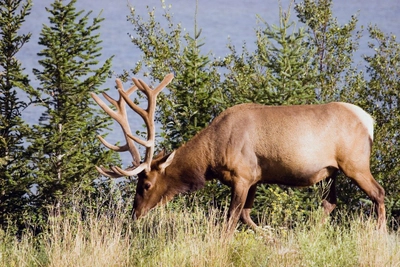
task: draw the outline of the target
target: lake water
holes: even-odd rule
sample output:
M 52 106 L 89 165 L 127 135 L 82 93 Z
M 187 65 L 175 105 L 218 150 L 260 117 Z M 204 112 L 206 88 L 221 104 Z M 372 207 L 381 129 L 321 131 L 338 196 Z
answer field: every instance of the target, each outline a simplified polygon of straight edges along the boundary
M 204 53 L 211 52 L 217 57 L 224 57 L 228 52 L 226 46 L 229 37 L 238 49 L 245 41 L 248 48 L 254 48 L 256 20 L 257 14 L 270 24 L 278 24 L 279 6 L 278 0 L 198 0 L 198 27 L 202 29 L 202 34 L 205 44 L 202 49 Z M 112 70 L 119 75 L 125 69 L 131 69 L 140 58 L 141 53 L 130 41 L 128 33 L 132 33 L 134 27 L 126 20 L 130 12 L 128 5 L 134 6 L 137 13 L 144 17 L 148 16 L 146 6 L 154 7 L 161 11 L 161 0 L 78 0 L 76 6 L 78 10 L 93 10 L 93 16 L 102 12 L 101 16 L 105 18 L 100 29 L 103 50 L 100 62 L 114 55 Z M 340 23 L 346 23 L 353 14 L 359 13 L 359 25 L 375 24 L 385 32 L 400 36 L 400 1 L 394 0 L 377 1 L 373 0 L 338 0 L 333 2 L 333 13 Z M 39 68 L 36 55 L 42 48 L 37 44 L 43 24 L 48 24 L 49 13 L 44 8 L 49 7 L 53 0 L 33 0 L 34 4 L 31 14 L 26 20 L 22 32 L 32 32 L 31 41 L 24 46 L 22 50 L 17 56 L 23 64 L 27 73 L 31 75 L 31 79 L 34 86 L 39 84 L 31 74 L 33 68 Z M 167 5 L 172 4 L 171 10 L 176 23 L 181 22 L 183 26 L 189 33 L 193 33 L 196 1 L 180 0 L 165 0 Z M 37 107 L 31 107 L 24 112 L 24 119 L 31 123 L 36 123 L 41 109 Z M 367 37 L 365 37 L 360 45 L 360 54 L 369 53 L 367 46 Z M 116 132 L 109 141 L 116 142 L 121 136 L 119 127 L 116 125 Z M 109 79 L 103 88 L 114 88 L 114 79 Z M 132 120 L 135 128 L 139 128 L 143 123 L 139 120 Z M 284 10 L 288 6 L 289 0 L 281 0 Z M 129 157 L 123 156 L 124 161 L 129 163 Z M 291 14 L 294 20 L 294 13 Z

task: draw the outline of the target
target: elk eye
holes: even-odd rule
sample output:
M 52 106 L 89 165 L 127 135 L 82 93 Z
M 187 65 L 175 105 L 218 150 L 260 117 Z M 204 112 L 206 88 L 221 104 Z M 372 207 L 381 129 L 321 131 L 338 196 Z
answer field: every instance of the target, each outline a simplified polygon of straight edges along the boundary
M 151 189 L 150 188 L 152 184 L 149 182 L 145 182 L 143 186 L 145 190 Z

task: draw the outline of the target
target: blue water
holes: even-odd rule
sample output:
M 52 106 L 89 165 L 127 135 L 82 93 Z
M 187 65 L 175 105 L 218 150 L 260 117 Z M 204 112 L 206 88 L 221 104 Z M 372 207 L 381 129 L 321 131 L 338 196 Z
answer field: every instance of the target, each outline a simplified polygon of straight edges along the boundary
M 256 13 L 270 24 L 278 24 L 279 6 L 278 0 L 198 0 L 198 27 L 203 29 L 202 34 L 205 44 L 202 49 L 204 53 L 212 52 L 215 57 L 224 57 L 228 52 L 226 46 L 229 38 L 238 49 L 245 41 L 248 48 L 254 48 L 256 20 Z M 154 7 L 161 12 L 161 0 L 78 0 L 76 6 L 78 10 L 93 10 L 93 16 L 102 12 L 101 16 L 105 18 L 100 29 L 103 48 L 101 62 L 114 55 L 112 71 L 120 75 L 124 69 L 131 69 L 140 58 L 140 52 L 130 41 L 128 33 L 133 33 L 133 27 L 127 20 L 130 10 L 129 5 L 134 6 L 137 13 L 147 18 L 146 6 Z M 345 23 L 349 20 L 350 16 L 359 12 L 359 25 L 375 24 L 386 33 L 392 33 L 399 37 L 400 13 L 400 1 L 396 0 L 377 1 L 373 0 L 336 0 L 332 10 L 340 23 Z M 48 14 L 44 7 L 49 7 L 53 0 L 33 0 L 34 4 L 31 14 L 26 20 L 22 32 L 32 32 L 31 41 L 24 46 L 22 50 L 17 56 L 21 61 L 28 74 L 32 73 L 32 68 L 39 68 L 36 55 L 42 48 L 37 44 L 42 24 L 48 24 Z M 193 34 L 196 0 L 165 0 L 167 5 L 172 4 L 171 10 L 176 23 L 181 22 L 186 31 Z M 31 123 L 35 123 L 42 109 L 32 106 L 24 112 L 24 119 Z M 359 55 L 370 53 L 367 47 L 367 36 L 361 40 Z M 115 126 L 116 132 L 109 141 L 114 142 L 119 141 L 121 136 L 119 127 Z M 108 80 L 103 88 L 114 88 L 114 78 Z M 134 129 L 138 129 L 143 123 L 133 118 Z M 286 9 L 290 0 L 281 0 L 282 6 Z M 31 79 L 34 86 L 39 85 L 32 74 Z M 129 162 L 129 156 L 123 156 L 124 161 Z M 157 13 L 160 20 L 162 15 Z

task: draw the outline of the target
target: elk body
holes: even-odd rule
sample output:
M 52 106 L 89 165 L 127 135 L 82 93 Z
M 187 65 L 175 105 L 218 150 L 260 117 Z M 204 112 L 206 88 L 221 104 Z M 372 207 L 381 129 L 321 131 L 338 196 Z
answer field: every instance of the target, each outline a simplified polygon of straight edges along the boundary
M 231 187 L 231 201 L 228 214 L 231 227 L 235 227 L 239 219 L 252 227 L 256 227 L 250 216 L 257 186 L 259 183 L 280 184 L 290 186 L 310 186 L 324 179 L 331 180 L 329 191 L 322 204 L 327 215 L 336 207 L 335 181 L 339 169 L 365 192 L 375 204 L 378 218 L 378 226 L 382 228 L 386 227 L 384 200 L 384 190 L 370 174 L 370 156 L 373 137 L 373 121 L 370 115 L 355 105 L 340 102 L 318 105 L 278 106 L 267 106 L 255 104 L 242 104 L 227 109 L 214 119 L 211 124 L 183 146 L 168 155 L 160 155 L 152 159 L 154 144 L 154 113 L 156 95 L 174 78 L 170 73 L 157 88 L 153 90 L 140 80 L 133 79 L 136 86 L 124 91 L 121 84 L 117 81 L 120 99 L 116 101 L 105 95 L 117 108 L 117 112 L 111 111 L 97 96 L 92 95 L 104 110 L 119 121 L 126 136 L 127 144 L 118 148 L 101 139 L 106 146 L 117 151 L 131 151 L 134 168 L 123 170 L 118 167 L 113 167 L 109 170 L 102 167 L 98 169 L 102 174 L 113 177 L 138 175 L 138 181 L 134 204 L 134 217 L 141 217 L 156 205 L 166 203 L 179 193 L 188 192 L 202 188 L 207 180 L 216 179 Z M 141 140 L 131 135 L 125 109 L 125 102 L 142 116 L 148 128 L 148 140 Z M 138 88 L 150 98 L 147 110 L 140 109 L 129 98 L 129 94 Z M 147 150 L 144 163 L 139 164 L 138 153 L 133 141 L 146 146 Z

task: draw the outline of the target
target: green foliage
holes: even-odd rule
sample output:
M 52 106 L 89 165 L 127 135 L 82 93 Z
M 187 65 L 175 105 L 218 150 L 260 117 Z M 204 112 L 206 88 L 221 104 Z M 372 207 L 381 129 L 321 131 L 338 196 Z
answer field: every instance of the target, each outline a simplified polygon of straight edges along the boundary
M 99 88 L 108 76 L 111 68 L 111 58 L 100 66 L 97 59 L 101 54 L 99 35 L 95 32 L 99 29 L 102 18 L 95 17 L 90 25 L 88 21 L 92 12 L 76 11 L 74 5 L 77 1 L 73 0 L 66 4 L 61 1 L 55 1 L 47 10 L 50 15 L 50 26 L 44 25 L 41 34 L 39 44 L 45 48 L 38 54 L 41 58 L 38 62 L 42 68 L 33 70 L 41 86 L 37 91 L 39 95 L 36 99 L 36 103 L 46 108 L 39 118 L 39 125 L 35 125 L 29 149 L 32 153 L 32 165 L 37 191 L 32 203 L 41 209 L 49 205 L 57 204 L 61 199 L 66 200 L 78 192 L 88 195 L 95 190 L 97 185 L 95 180 L 99 175 L 93 166 L 108 163 L 115 163 L 115 158 L 110 151 L 103 150 L 97 137 L 110 123 L 111 119 L 98 113 L 93 101 L 90 97 L 89 92 L 100 93 Z
M 31 35 L 18 33 L 26 17 L 30 12 L 32 4 L 31 1 L 0 0 L 0 5 L 0 112 L 0 225 L 4 226 L 10 221 L 15 224 L 21 224 L 24 210 L 26 208 L 30 185 L 32 184 L 29 165 L 29 156 L 24 147 L 24 142 L 29 134 L 30 130 L 27 124 L 21 119 L 22 111 L 30 104 L 20 99 L 21 91 L 30 92 L 28 76 L 23 73 L 23 69 L 21 63 L 17 58 L 19 50 L 29 41 Z
M 375 137 L 374 156 L 372 159 L 372 170 L 375 178 L 382 184 L 386 191 L 389 213 L 398 219 L 400 218 L 400 184 L 399 180 L 400 174 L 400 133 L 399 135 L 400 124 L 400 43 L 397 42 L 395 36 L 385 34 L 375 26 L 369 26 L 368 29 L 371 40 L 369 46 L 374 52 L 372 56 L 366 56 L 368 80 L 366 82 L 367 89 L 360 92 L 360 96 L 366 109 L 371 113 L 375 120 Z
M 218 101 L 215 97 L 219 90 L 215 86 L 218 84 L 219 76 L 215 68 L 211 67 L 208 57 L 200 54 L 200 48 L 202 44 L 197 44 L 200 33 L 195 33 L 195 39 L 186 34 L 185 38 L 189 45 L 183 50 L 182 57 L 182 68 L 176 74 L 175 80 L 169 88 L 170 92 L 162 97 L 160 108 L 162 111 L 162 115 L 159 120 L 164 127 L 163 128 L 167 142 L 164 141 L 164 146 L 168 148 L 176 148 L 191 139 L 197 132 L 206 127 L 215 115 L 219 113 L 218 105 Z
M 264 221 L 268 218 L 267 225 L 274 227 L 289 227 L 291 228 L 305 222 L 309 217 L 312 211 L 316 209 L 321 203 L 323 185 L 315 185 L 305 189 L 298 189 L 273 185 L 267 186 L 263 185 L 258 187 L 254 207 L 257 212 L 256 213 L 260 222 Z
M 168 73 L 173 72 L 175 77 L 168 87 L 169 92 L 162 94 L 159 98 L 157 121 L 161 123 L 163 132 L 161 136 L 166 138 L 162 145 L 169 150 L 175 149 L 188 140 L 207 125 L 220 111 L 218 103 L 219 93 L 218 87 L 220 78 L 216 68 L 212 66 L 208 55 L 202 55 L 200 49 L 202 45 L 200 38 L 201 31 L 197 31 L 196 25 L 193 38 L 187 33 L 183 33 L 180 24 L 175 25 L 167 7 L 163 6 L 164 12 L 163 16 L 166 21 L 167 29 L 163 27 L 161 23 L 156 22 L 155 9 L 149 11 L 149 22 L 143 22 L 143 18 L 135 14 L 135 9 L 131 8 L 130 20 L 134 26 L 135 34 L 131 36 L 132 42 L 143 51 L 143 56 L 133 72 L 135 74 L 142 69 L 156 81 L 160 81 Z M 182 48 L 183 41 L 187 44 Z
M 356 15 L 352 16 L 349 22 L 341 26 L 332 13 L 333 0 L 306 0 L 294 6 L 300 22 L 306 26 L 307 37 L 304 41 L 304 49 L 315 52 L 312 58 L 312 64 L 317 74 L 316 87 L 318 90 L 316 91 L 318 100 L 325 102 L 344 100 L 341 97 L 341 91 L 346 85 L 345 77 L 350 73 L 353 75 L 356 71 L 353 67 L 354 53 L 358 48 L 361 32 L 356 32 L 356 28 L 358 20 Z
M 229 45 L 231 54 L 225 57 L 219 64 L 228 70 L 222 88 L 224 88 L 225 103 L 231 105 L 246 102 L 253 102 L 270 105 L 280 105 L 309 103 L 315 101 L 315 84 L 316 74 L 311 64 L 314 53 L 314 49 L 307 49 L 304 44 L 304 40 L 307 35 L 303 28 L 296 28 L 296 24 L 290 21 L 290 8 L 284 13 L 281 6 L 280 11 L 280 24 L 271 26 L 266 22 L 259 18 L 260 23 L 265 27 L 258 27 L 255 32 L 257 39 L 257 50 L 251 53 L 247 49 L 244 44 L 243 51 L 240 55 L 233 46 Z

